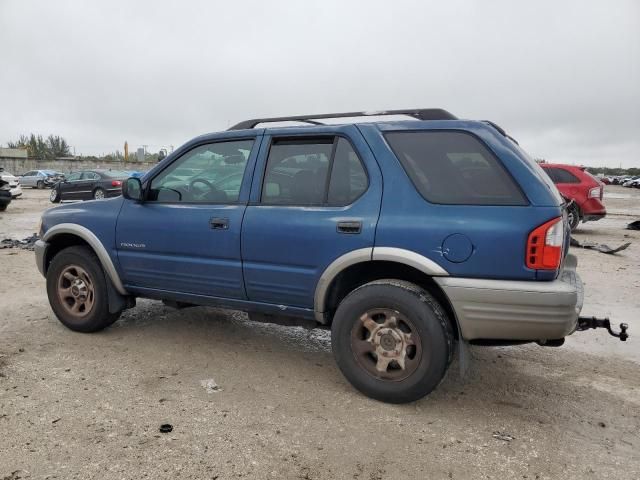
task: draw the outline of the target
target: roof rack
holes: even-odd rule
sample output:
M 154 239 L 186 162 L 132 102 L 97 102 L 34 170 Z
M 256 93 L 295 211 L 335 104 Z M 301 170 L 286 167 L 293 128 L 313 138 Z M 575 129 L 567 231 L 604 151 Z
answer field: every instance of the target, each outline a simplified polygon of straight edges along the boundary
M 420 120 L 455 120 L 458 118 L 447 111 L 442 109 L 433 108 L 431 109 L 388 110 L 380 111 L 364 111 L 354 112 L 334 113 L 280 117 L 262 118 L 252 119 L 243 121 L 229 128 L 231 130 L 251 129 L 261 123 L 267 123 L 291 121 L 301 122 L 316 125 L 323 125 L 321 122 L 315 121 L 320 119 L 341 118 L 371 116 L 404 115 L 410 116 Z
M 494 128 L 501 134 L 512 141 L 517 145 L 519 145 L 518 141 L 514 138 L 508 134 L 506 132 L 504 129 L 495 123 L 489 120 L 483 120 L 482 122 L 491 126 Z

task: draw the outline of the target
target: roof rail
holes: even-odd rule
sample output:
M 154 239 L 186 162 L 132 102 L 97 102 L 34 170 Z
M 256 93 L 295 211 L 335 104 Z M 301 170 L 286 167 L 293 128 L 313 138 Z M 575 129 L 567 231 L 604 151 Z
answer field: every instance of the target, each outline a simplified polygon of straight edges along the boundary
M 447 111 L 442 109 L 433 108 L 431 109 L 414 109 L 402 110 L 366 111 L 321 114 L 281 117 L 261 118 L 246 120 L 239 123 L 229 128 L 231 130 L 251 129 L 261 123 L 267 123 L 291 121 L 301 122 L 316 125 L 322 125 L 322 123 L 315 120 L 323 119 L 338 118 L 397 115 L 405 115 L 413 117 L 419 120 L 455 120 L 458 118 Z
M 504 129 L 495 123 L 489 120 L 483 120 L 482 122 L 491 126 L 496 129 L 499 133 L 512 141 L 517 145 L 519 145 L 518 141 L 514 138 L 508 134 L 506 132 Z

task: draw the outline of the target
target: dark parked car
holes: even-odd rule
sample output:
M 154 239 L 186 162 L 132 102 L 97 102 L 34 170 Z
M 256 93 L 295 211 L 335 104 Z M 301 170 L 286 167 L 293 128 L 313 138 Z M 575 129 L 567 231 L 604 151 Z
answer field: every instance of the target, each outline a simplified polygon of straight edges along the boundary
M 97 169 L 74 172 L 70 173 L 61 181 L 56 184 L 53 188 L 50 195 L 50 202 L 57 203 L 63 200 L 97 200 L 121 195 L 121 189 L 122 183 L 129 175 L 125 171 L 107 170 L 99 170 Z
M 12 201 L 12 196 L 9 187 L 9 183 L 1 179 L 0 180 L 0 211 L 5 211 L 7 207 Z

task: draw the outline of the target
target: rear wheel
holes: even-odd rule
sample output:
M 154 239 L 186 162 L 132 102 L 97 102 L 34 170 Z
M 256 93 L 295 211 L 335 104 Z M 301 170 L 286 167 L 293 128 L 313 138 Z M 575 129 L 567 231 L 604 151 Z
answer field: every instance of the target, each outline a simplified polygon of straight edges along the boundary
M 4 204 L 0 205 L 0 211 L 6 211 L 8 205 L 7 204 Z
M 435 299 L 426 291 L 411 283 L 397 280 L 379 280 L 360 287 L 349 294 L 339 305 L 332 324 L 332 349 L 339 368 L 353 386 L 369 397 L 391 403 L 404 403 L 417 400 L 431 392 L 441 381 L 451 361 L 453 353 L 453 332 L 445 312 Z
M 51 306 L 58 319 L 66 326 L 72 330 L 82 332 L 94 332 L 106 328 L 118 319 L 120 312 L 110 313 L 108 308 L 107 281 L 98 258 L 90 247 L 80 246 L 73 246 L 63 250 L 54 257 L 48 270 L 46 278 L 48 298 Z
M 574 231 L 578 227 L 580 220 L 580 214 L 579 207 L 574 203 L 572 203 L 567 212 L 567 218 L 571 231 Z
M 100 200 L 105 198 L 105 191 L 101 188 L 96 188 L 98 189 L 94 190 L 93 197 L 95 200 Z

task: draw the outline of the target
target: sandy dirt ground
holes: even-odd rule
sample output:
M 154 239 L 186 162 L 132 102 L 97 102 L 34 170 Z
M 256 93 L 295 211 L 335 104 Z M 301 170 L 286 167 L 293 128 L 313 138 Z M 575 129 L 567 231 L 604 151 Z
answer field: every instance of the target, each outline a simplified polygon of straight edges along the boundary
M 69 331 L 56 320 L 47 302 L 44 280 L 36 270 L 32 251 L 0 250 L 0 479 L 122 479 L 167 478 L 218 479 L 244 478 L 357 479 L 640 479 L 640 232 L 623 230 L 627 222 L 640 218 L 640 191 L 608 186 L 606 200 L 610 215 L 604 221 L 582 225 L 575 237 L 615 245 L 629 241 L 632 247 L 616 256 L 575 249 L 586 291 L 584 314 L 607 315 L 630 324 L 631 339 L 625 344 L 601 331 L 574 334 L 561 349 L 532 346 L 471 349 L 471 365 L 463 377 L 456 361 L 438 390 L 419 402 L 398 406 L 379 403 L 357 393 L 340 374 L 332 359 L 328 331 L 252 324 L 243 313 L 206 308 L 172 310 L 157 302 L 142 300 L 109 329 L 90 336 Z M 22 238 L 34 232 L 40 213 L 49 206 L 48 191 L 26 190 L 24 198 L 13 202 L 0 217 L 0 237 Z M 159 433 L 160 424 L 172 424 L 171 433 Z

